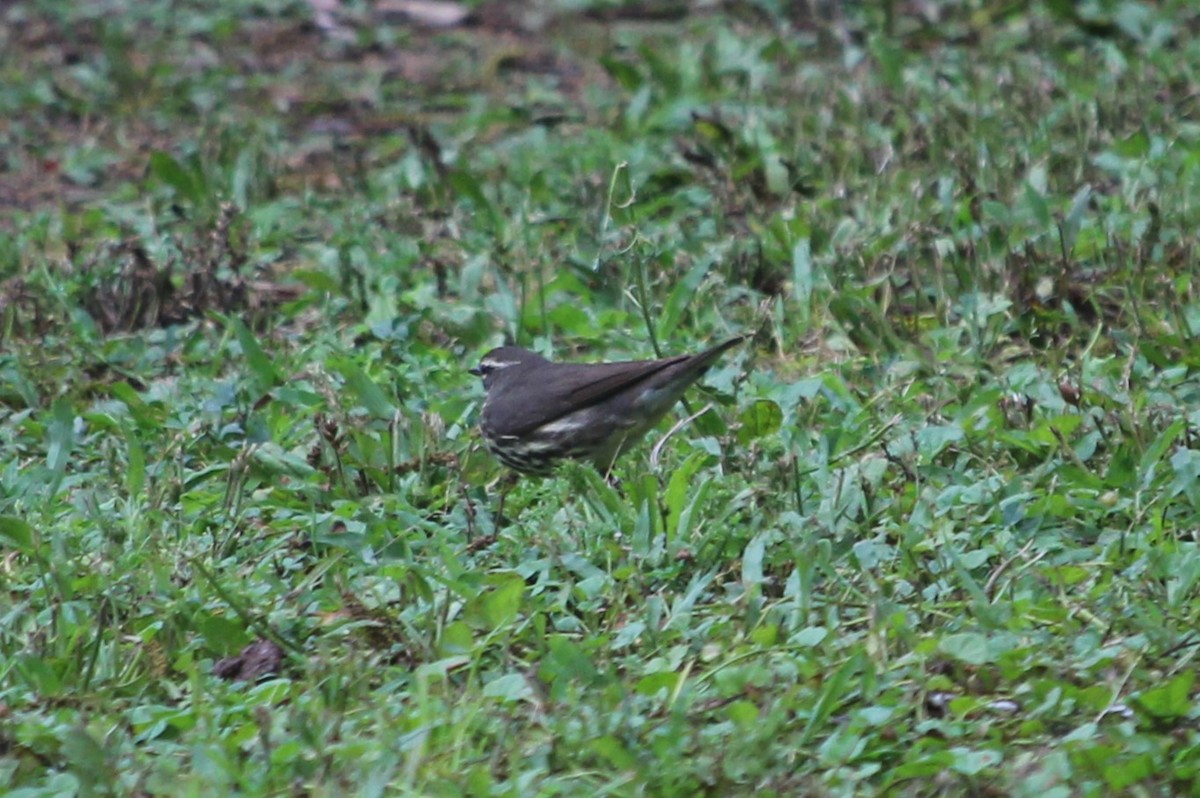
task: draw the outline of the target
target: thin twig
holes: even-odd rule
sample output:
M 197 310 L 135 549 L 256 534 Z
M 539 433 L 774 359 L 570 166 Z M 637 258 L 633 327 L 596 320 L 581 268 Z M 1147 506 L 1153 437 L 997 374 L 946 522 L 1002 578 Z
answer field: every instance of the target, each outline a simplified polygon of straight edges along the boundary
M 713 404 L 708 403 L 699 411 L 677 422 L 654 446 L 651 451 L 650 460 L 652 467 L 657 469 L 661 450 L 669 438 L 679 430 L 713 408 Z

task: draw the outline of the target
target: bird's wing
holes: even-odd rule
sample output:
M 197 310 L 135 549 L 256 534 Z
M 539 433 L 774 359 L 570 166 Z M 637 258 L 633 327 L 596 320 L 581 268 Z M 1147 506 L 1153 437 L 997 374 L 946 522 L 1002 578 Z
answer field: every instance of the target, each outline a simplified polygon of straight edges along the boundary
M 598 403 L 620 391 L 637 383 L 687 362 L 686 366 L 677 370 L 676 374 L 671 375 L 671 379 L 684 374 L 703 373 L 724 351 L 746 340 L 746 335 L 727 340 L 695 355 L 681 355 L 665 359 L 606 364 L 595 364 L 587 367 L 591 379 L 570 391 L 566 398 L 576 406 L 586 406 Z
M 640 361 L 604 364 L 557 364 L 551 369 L 543 369 L 543 375 L 536 385 L 530 386 L 529 391 L 536 393 L 536 400 L 529 400 L 529 395 L 514 391 L 507 396 L 503 406 L 498 405 L 488 408 L 493 425 L 497 419 L 504 419 L 504 426 L 495 430 L 502 435 L 523 436 L 570 413 L 599 403 L 619 392 L 687 358 L 683 356 L 659 361 Z
M 496 405 L 489 414 L 494 425 L 496 419 L 504 419 L 504 428 L 496 428 L 497 434 L 523 436 L 572 412 L 601 403 L 619 392 L 690 360 L 685 368 L 687 372 L 703 371 L 725 350 L 741 342 L 746 337 L 740 336 L 721 343 L 697 355 L 681 355 L 667 359 L 594 364 L 553 364 L 552 368 L 543 367 L 540 371 L 544 376 L 529 391 L 536 392 L 537 401 L 529 401 L 528 394 L 508 396 L 503 406 Z
M 577 407 L 589 406 L 601 402 L 617 393 L 675 365 L 688 359 L 688 354 L 662 360 L 639 361 L 609 364 L 594 364 L 589 369 L 588 375 L 591 379 L 575 386 L 567 395 L 568 402 Z

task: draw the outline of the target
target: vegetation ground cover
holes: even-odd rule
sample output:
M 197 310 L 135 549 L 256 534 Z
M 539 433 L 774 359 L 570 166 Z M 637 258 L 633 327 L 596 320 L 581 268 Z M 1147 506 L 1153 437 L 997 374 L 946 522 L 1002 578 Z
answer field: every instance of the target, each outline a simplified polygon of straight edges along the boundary
M 12 795 L 1066 795 L 1193 795 L 1200 761 L 1195 679 L 1200 580 L 1200 396 L 1195 231 L 1200 223 L 1200 13 L 1187 1 L 1000 2 L 623 4 L 602 2 L 453 4 L 36 0 L 0 8 L 0 780 Z M 700 415 L 650 456 L 650 444 L 621 461 L 619 489 L 583 466 L 517 484 L 497 521 L 498 469 L 474 432 L 483 392 L 467 371 L 490 347 L 512 340 L 563 359 L 626 359 L 684 352 L 743 331 L 755 339 L 716 367 L 688 403 Z

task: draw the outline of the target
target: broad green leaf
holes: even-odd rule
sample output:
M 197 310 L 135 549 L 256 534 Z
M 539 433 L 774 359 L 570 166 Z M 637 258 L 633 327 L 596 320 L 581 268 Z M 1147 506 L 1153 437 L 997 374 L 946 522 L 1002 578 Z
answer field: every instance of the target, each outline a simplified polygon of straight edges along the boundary
M 666 529 L 672 532 L 678 528 L 680 517 L 693 489 L 692 479 L 709 456 L 702 452 L 694 452 L 672 472 L 667 487 L 665 497 L 667 509 Z
M 763 581 L 763 561 L 765 550 L 765 542 L 763 534 L 758 534 L 750 541 L 745 548 L 742 559 L 742 579 L 744 588 L 761 585 Z
M 139 496 L 143 490 L 145 473 L 145 451 L 139 438 L 136 428 L 131 424 L 124 422 L 122 428 L 126 443 L 126 464 L 125 485 L 129 496 Z
M 883 84 L 895 91 L 902 91 L 904 87 L 904 71 L 910 57 L 908 50 L 900 44 L 899 40 L 887 35 L 877 35 L 870 40 L 870 49 L 874 57 L 878 75 Z
M 619 629 L 613 639 L 611 645 L 612 649 L 617 650 L 628 646 L 634 644 L 647 628 L 645 623 L 640 621 L 633 621 L 626 624 Z
M 1146 751 L 1133 756 L 1123 755 L 1110 758 L 1103 767 L 1104 778 L 1115 794 L 1123 795 L 1132 794 L 1126 790 L 1139 782 L 1146 782 L 1162 772 L 1159 757 Z
M 52 418 L 48 431 L 49 436 L 46 460 L 47 466 L 52 472 L 61 473 L 65 468 L 70 459 L 74 443 L 74 424 L 75 414 L 72 405 L 68 399 L 61 397 L 54 402 L 51 412 Z
M 258 385 L 258 390 L 264 392 L 268 390 L 281 382 L 280 376 L 276 370 L 272 359 L 266 354 L 253 333 L 239 318 L 234 317 L 230 320 L 248 366 Z
M 343 358 L 330 360 L 329 365 L 343 376 L 346 382 L 346 386 L 357 400 L 372 416 L 382 419 L 391 419 L 397 409 L 383 389 L 352 360 Z
M 284 475 L 299 479 L 304 479 L 313 475 L 316 471 L 304 458 L 283 449 L 273 442 L 268 442 L 252 446 L 250 453 L 250 461 L 255 467 L 260 476 L 265 475 L 271 476 Z
M 811 241 L 807 238 L 798 239 L 792 249 L 793 295 L 798 302 L 805 313 L 815 287 L 814 282 L 811 249 Z
M 590 745 L 591 749 L 598 755 L 610 762 L 617 771 L 634 771 L 638 766 L 638 761 L 618 739 L 610 734 L 595 739 Z
M 950 750 L 954 753 L 954 762 L 952 766 L 955 771 L 970 776 L 974 776 L 988 768 L 998 765 L 1003 759 L 999 752 L 992 750 L 979 750 L 960 747 L 955 747 Z
M 892 558 L 894 551 L 892 547 L 875 540 L 862 540 L 855 543 L 852 548 L 855 558 L 861 568 L 865 571 L 873 570 L 882 562 L 888 561 Z
M 33 527 L 22 519 L 14 516 L 0 516 L 0 539 L 5 540 L 23 553 L 30 555 L 33 551 Z
M 48 437 L 46 458 L 47 466 L 52 475 L 44 495 L 44 499 L 48 502 L 56 495 L 64 477 L 73 452 L 75 440 L 75 415 L 73 406 L 67 398 L 61 397 L 55 400 L 51 410 L 52 418 L 47 430 Z
M 682 675 L 672 670 L 664 670 L 652 673 L 638 680 L 635 687 L 636 692 L 645 696 L 654 696 L 664 691 L 669 695 L 678 687 Z
M 1200 452 L 1192 449 L 1180 448 L 1170 457 L 1170 463 L 1174 471 L 1174 479 L 1172 485 L 1173 492 L 1177 494 L 1197 489 L 1200 484 Z
M 235 615 L 214 614 L 213 612 L 204 611 L 196 614 L 191 621 L 192 629 L 202 637 L 213 651 L 225 654 L 231 654 L 243 648 L 250 640 L 245 628 L 245 624 Z
M 499 699 L 509 703 L 513 703 L 532 698 L 534 693 L 526 677 L 516 672 L 503 675 L 485 684 L 482 693 L 485 697 Z
M 678 524 L 674 528 L 669 527 L 667 531 L 671 540 L 686 541 L 692 530 L 692 520 L 695 513 L 703 508 L 713 483 L 711 479 L 703 478 L 692 494 L 691 499 L 679 514 Z
M 439 641 L 439 654 L 445 656 L 452 655 L 467 654 L 471 652 L 474 646 L 474 635 L 469 626 L 461 621 L 456 621 L 447 625 L 443 632 Z
M 939 644 L 939 649 L 945 654 L 968 664 L 977 666 L 991 662 L 993 658 L 987 637 L 978 633 L 959 633 L 943 637 Z
M 509 623 L 517 616 L 526 585 L 524 579 L 516 573 L 491 575 L 488 581 L 492 583 L 491 589 L 485 592 L 482 603 L 483 614 L 492 628 L 499 628 Z
M 1139 464 L 1139 482 L 1142 487 L 1148 487 L 1153 481 L 1156 467 L 1176 441 L 1186 430 L 1188 425 L 1186 420 L 1180 418 L 1163 430 L 1147 449 L 1141 458 Z
M 1150 140 L 1144 129 L 1142 129 L 1114 143 L 1112 148 L 1114 152 L 1124 158 L 1136 159 L 1145 157 L 1149 153 L 1150 147 Z
M 1137 699 L 1138 705 L 1153 716 L 1159 718 L 1173 718 L 1186 717 L 1192 710 L 1191 690 L 1195 679 L 1195 670 L 1188 669 L 1183 671 L 1163 684 L 1143 692 Z
M 1026 183 L 1024 190 L 1024 200 L 1036 226 L 1041 229 L 1051 228 L 1051 216 L 1049 205 L 1042 193 L 1033 186 Z
M 129 410 L 130 414 L 136 418 L 140 418 L 144 413 L 146 409 L 146 405 L 142 398 L 128 382 L 122 381 L 115 383 L 109 387 L 109 392 L 117 399 L 123 402 Z
M 560 677 L 569 680 L 580 680 L 589 684 L 597 678 L 597 672 L 592 660 L 579 646 L 563 635 L 556 635 L 548 639 L 549 656 L 543 658 L 540 675 L 548 680 L 553 680 Z
M 771 435 L 778 431 L 782 424 L 783 414 L 779 405 L 771 400 L 758 399 L 739 414 L 740 427 L 738 431 L 739 442 L 744 445 L 759 438 Z
M 149 166 L 150 173 L 162 182 L 173 189 L 183 199 L 199 204 L 204 200 L 203 182 L 194 171 L 184 166 L 172 156 L 162 151 L 155 151 L 150 155 Z
M 466 656 L 450 656 L 436 661 L 420 665 L 416 670 L 416 674 L 421 677 L 437 680 L 444 678 L 450 673 L 470 664 L 472 660 Z
M 750 635 L 750 639 L 759 646 L 770 647 L 775 645 L 779 637 L 779 627 L 774 624 L 768 624 L 754 629 Z
M 1080 230 L 1087 207 L 1092 195 L 1091 185 L 1085 185 L 1074 194 L 1068 211 L 1064 219 L 1063 230 L 1064 247 L 1068 253 L 1072 252 Z
M 494 204 L 486 195 L 479 179 L 472 173 L 460 169 L 450 172 L 448 182 L 458 196 L 469 200 L 475 204 L 480 221 L 488 221 L 493 231 L 499 231 L 501 226 L 499 217 Z
M 110 781 L 112 772 L 107 755 L 101 743 L 84 728 L 75 727 L 69 729 L 64 733 L 62 741 L 62 754 L 71 770 L 94 789 Z M 108 790 L 104 789 L 99 794 L 107 794 Z
M 342 287 L 334 277 L 328 273 L 317 269 L 297 269 L 289 272 L 289 277 L 302 283 L 310 288 L 328 294 L 337 295 L 342 291 Z
M 1004 228 L 1008 228 L 1012 226 L 1012 214 L 1008 206 L 1001 202 L 994 200 L 983 200 L 980 204 L 985 216 L 999 227 Z
M 747 700 L 738 700 L 730 704 L 726 710 L 727 716 L 738 726 L 744 729 L 751 729 L 758 723 L 761 712 L 756 704 Z
M 824 627 L 811 626 L 802 629 L 793 636 L 790 641 L 793 644 L 800 647 L 815 647 L 821 644 L 829 635 L 828 629 Z
M 670 340 L 684 316 L 685 312 L 691 304 L 696 291 L 716 263 L 712 258 L 703 258 L 693 265 L 681 279 L 675 282 L 674 287 L 660 311 L 657 326 L 659 340 Z
M 643 82 L 642 77 L 634 67 L 625 61 L 609 56 L 604 56 L 599 59 L 599 62 L 612 79 L 626 91 L 635 91 Z
M 824 681 L 822 689 L 812 709 L 799 740 L 800 745 L 807 745 L 814 739 L 818 730 L 824 728 L 827 721 L 842 700 L 847 697 L 850 691 L 850 682 L 853 675 L 860 672 L 864 666 L 863 655 L 859 653 L 850 657 Z

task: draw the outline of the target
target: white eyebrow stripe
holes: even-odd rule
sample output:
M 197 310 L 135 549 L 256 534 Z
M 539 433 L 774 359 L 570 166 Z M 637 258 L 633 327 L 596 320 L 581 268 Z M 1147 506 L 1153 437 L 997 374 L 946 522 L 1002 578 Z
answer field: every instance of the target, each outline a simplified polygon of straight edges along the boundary
M 483 367 L 491 369 L 503 369 L 514 365 L 518 365 L 520 361 L 501 361 L 486 359 L 479 364 Z

